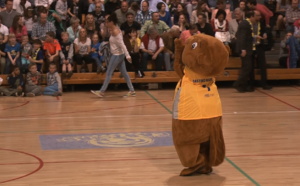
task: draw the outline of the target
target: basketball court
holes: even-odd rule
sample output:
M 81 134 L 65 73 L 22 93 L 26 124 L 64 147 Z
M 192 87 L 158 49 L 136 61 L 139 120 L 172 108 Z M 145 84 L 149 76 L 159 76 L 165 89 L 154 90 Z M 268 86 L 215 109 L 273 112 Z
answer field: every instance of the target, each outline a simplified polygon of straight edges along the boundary
M 214 168 L 212 175 L 198 175 L 190 177 L 182 177 L 178 176 L 183 167 L 180 163 L 172 143 L 171 122 L 172 98 L 175 90 L 157 90 L 137 91 L 137 97 L 122 98 L 126 91 L 108 91 L 105 98 L 99 98 L 89 92 L 67 92 L 61 97 L 42 96 L 30 98 L 26 97 L 0 97 L 0 184 L 15 186 L 59 186 L 134 185 L 138 186 L 179 185 L 186 186 L 203 185 L 208 186 L 231 185 L 300 185 L 300 87 L 295 85 L 284 87 L 275 87 L 271 90 L 266 91 L 259 88 L 254 92 L 248 93 L 237 93 L 235 89 L 229 88 L 219 88 L 223 109 L 223 126 L 226 145 L 226 158 L 223 164 Z

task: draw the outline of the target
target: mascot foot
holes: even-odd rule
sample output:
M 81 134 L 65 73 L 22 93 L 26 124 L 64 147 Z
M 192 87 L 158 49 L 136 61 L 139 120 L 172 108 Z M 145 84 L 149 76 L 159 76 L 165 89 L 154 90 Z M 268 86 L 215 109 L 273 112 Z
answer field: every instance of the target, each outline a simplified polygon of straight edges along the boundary
M 187 168 L 182 170 L 180 174 L 180 176 L 191 176 L 195 173 L 197 173 L 197 171 L 203 167 L 199 166 L 194 166 L 196 167 Z
M 202 167 L 196 171 L 198 174 L 211 174 L 213 170 L 212 167 Z

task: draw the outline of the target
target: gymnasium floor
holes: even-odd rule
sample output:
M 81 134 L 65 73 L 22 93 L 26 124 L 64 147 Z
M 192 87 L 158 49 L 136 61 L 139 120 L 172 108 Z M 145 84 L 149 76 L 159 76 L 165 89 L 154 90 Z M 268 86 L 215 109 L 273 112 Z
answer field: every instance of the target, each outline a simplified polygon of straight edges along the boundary
M 30 98 L 26 97 L 0 97 L 0 184 L 11 186 L 79 186 L 88 185 L 92 186 L 105 185 L 111 186 L 120 185 L 148 186 L 171 185 L 193 186 L 203 185 L 208 186 L 231 185 L 300 185 L 300 86 L 288 86 L 284 87 L 276 87 L 272 90 L 266 91 L 259 88 L 253 93 L 237 93 L 233 88 L 219 88 L 223 106 L 224 130 L 227 151 L 225 162 L 220 166 L 214 168 L 213 175 L 199 175 L 191 177 L 183 177 L 177 176 L 182 168 L 172 143 L 171 130 L 171 115 L 173 90 L 159 90 L 137 91 L 137 97 L 127 98 L 120 97 L 127 91 L 108 91 L 105 98 L 99 98 L 88 92 L 69 92 L 60 97 L 53 97 L 43 96 Z

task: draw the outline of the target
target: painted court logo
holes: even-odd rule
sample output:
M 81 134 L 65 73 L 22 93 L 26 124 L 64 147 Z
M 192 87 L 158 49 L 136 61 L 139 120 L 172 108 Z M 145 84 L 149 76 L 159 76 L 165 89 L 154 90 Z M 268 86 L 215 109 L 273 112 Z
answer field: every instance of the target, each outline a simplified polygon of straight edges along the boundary
M 65 135 L 41 135 L 40 137 L 41 145 L 43 150 L 68 149 L 77 149 L 98 148 L 113 148 L 136 147 L 141 147 L 164 146 L 169 146 L 173 145 L 172 140 L 172 136 L 171 132 L 139 132 L 135 133 L 111 133 L 89 134 Z

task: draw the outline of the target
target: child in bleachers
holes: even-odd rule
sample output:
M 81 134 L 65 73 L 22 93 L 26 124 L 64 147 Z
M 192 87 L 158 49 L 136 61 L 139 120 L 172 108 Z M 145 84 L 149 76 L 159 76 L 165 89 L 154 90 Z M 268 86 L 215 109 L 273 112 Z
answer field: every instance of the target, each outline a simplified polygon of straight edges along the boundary
M 5 68 L 6 58 L 5 60 L 6 54 L 4 51 L 5 51 L 5 45 L 7 45 L 3 42 L 4 40 L 4 34 L 0 33 L 0 74 L 4 74 Z
M 12 73 L 8 76 L 8 79 L 9 87 L 0 87 L 0 95 L 11 96 L 22 96 L 24 95 L 23 91 L 23 87 L 24 83 L 23 76 L 20 72 L 20 70 L 18 66 L 15 66 L 13 69 Z
M 16 41 L 16 37 L 15 34 L 10 33 L 8 37 L 8 42 L 5 47 L 5 50 L 4 50 L 7 54 L 7 58 L 6 62 L 5 73 L 7 74 L 11 73 L 11 67 L 16 66 L 20 66 L 20 57 L 21 45 Z
M 30 64 L 29 57 L 31 54 L 32 46 L 29 42 L 29 38 L 28 35 L 23 35 L 25 36 L 22 36 L 21 55 L 21 73 L 27 73 L 29 62 Z
M 92 38 L 91 51 L 90 56 L 91 54 L 91 56 L 95 61 L 97 65 L 97 73 L 104 72 L 105 70 L 105 69 L 102 64 L 102 61 L 99 50 L 100 48 L 101 43 L 99 42 L 99 38 L 98 34 L 93 34 Z
M 26 78 L 26 82 L 25 89 L 27 98 L 28 97 L 32 97 L 41 95 L 42 91 L 42 89 L 40 85 L 41 83 L 41 73 L 37 71 L 37 65 L 34 63 L 30 63 L 29 68 L 29 72 L 27 74 Z
M 62 84 L 60 76 L 57 71 L 56 66 L 54 63 L 50 63 L 49 68 L 49 72 L 47 74 L 47 87 L 44 88 L 44 92 L 43 93 L 44 95 L 61 96 L 62 94 Z
M 31 54 L 31 56 L 29 56 L 29 60 L 32 64 L 33 63 L 37 65 L 37 69 L 40 73 L 42 69 L 42 65 L 44 64 L 44 56 L 43 52 L 44 53 L 41 47 L 42 46 L 42 42 L 38 39 L 34 39 L 36 40 L 33 40 L 33 46 Z
M 44 71 L 47 71 L 50 63 L 55 63 L 58 70 L 59 64 L 59 52 L 61 51 L 61 47 L 59 43 L 55 38 L 55 33 L 52 31 L 50 31 L 46 33 L 46 39 L 43 47 L 46 53 L 46 62 L 44 66 Z
M 71 77 L 73 73 L 72 70 L 72 65 L 74 52 L 73 43 L 69 41 L 69 36 L 68 32 L 62 32 L 61 37 L 62 37 L 61 48 L 60 55 L 62 67 L 62 76 L 65 77 L 66 77 L 67 74 L 66 73 L 68 70 L 68 78 L 70 78 Z

